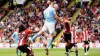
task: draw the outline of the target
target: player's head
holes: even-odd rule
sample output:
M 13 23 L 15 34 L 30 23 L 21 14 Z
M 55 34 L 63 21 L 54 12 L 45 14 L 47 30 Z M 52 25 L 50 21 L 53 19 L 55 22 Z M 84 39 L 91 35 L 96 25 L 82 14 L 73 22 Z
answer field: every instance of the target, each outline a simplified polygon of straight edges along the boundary
M 65 17 L 69 22 L 71 19 L 72 18 L 68 16 L 70 15 L 66 14 Z
M 48 0 L 47 3 L 48 4 L 50 5 L 52 3 L 50 2 L 52 1 Z
M 86 31 L 86 26 L 84 26 L 83 29 L 83 31 Z
M 19 28 L 17 27 L 15 27 L 14 31 L 19 31 Z
M 55 1 L 53 0 L 47 0 L 47 4 L 49 4 L 49 5 L 53 3 Z
M 47 5 L 49 5 L 53 6 L 54 2 L 53 4 L 53 0 L 47 0 Z
M 58 4 L 53 4 L 54 9 L 56 10 L 60 9 L 59 8 Z
M 64 22 L 70 21 L 70 18 L 69 20 L 68 15 L 67 15 L 63 18 Z
M 20 26 L 19 24 L 19 32 L 21 32 L 27 29 L 25 27 L 22 23 Z
M 75 31 L 75 27 L 72 27 L 71 30 L 74 31 Z
M 58 10 L 59 8 L 58 4 L 54 3 L 54 0 L 48 0 L 47 3 L 48 4 L 52 6 L 55 10 Z

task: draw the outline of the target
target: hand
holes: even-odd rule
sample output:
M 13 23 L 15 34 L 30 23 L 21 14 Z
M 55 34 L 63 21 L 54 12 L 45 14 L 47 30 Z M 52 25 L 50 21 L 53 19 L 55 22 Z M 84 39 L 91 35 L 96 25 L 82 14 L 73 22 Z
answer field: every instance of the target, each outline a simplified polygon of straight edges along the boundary
M 63 18 L 62 20 L 61 18 L 61 22 L 64 22 Z
M 60 21 L 63 22 L 63 18 L 61 17 L 60 16 Z

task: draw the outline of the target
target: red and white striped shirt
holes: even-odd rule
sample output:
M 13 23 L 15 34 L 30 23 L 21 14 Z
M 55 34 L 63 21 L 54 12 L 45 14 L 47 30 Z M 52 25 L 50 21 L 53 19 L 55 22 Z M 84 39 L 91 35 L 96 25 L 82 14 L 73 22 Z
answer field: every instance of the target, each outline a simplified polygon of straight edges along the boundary
M 74 33 L 72 30 L 71 35 L 72 33 L 71 42 L 72 43 L 76 43 L 77 41 L 76 37 L 77 39 L 77 35 L 75 31 Z
M 88 35 L 89 37 L 88 31 L 83 31 L 82 33 L 83 39 L 84 41 L 88 41 Z
M 65 33 L 70 33 L 71 31 L 71 27 L 69 21 L 67 21 L 67 23 L 66 21 L 64 25 L 65 27 L 64 31 L 65 29 Z
M 19 34 L 20 36 L 20 38 L 18 42 L 18 46 L 23 45 L 26 43 L 28 35 L 32 33 L 32 31 L 30 30 L 26 30 Z

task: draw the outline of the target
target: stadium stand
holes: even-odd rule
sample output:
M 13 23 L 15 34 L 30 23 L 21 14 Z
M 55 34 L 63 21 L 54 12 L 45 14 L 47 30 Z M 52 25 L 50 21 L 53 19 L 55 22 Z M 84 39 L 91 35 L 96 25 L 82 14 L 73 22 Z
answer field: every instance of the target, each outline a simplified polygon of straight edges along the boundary
M 30 6 L 29 4 L 27 9 L 26 7 L 20 8 L 16 8 L 18 7 L 14 8 L 14 10 L 7 16 L 5 17 L 7 17 L 4 21 L 0 22 L 0 28 L 2 28 L 2 30 L 0 30 L 0 42 L 11 42 L 9 43 L 13 42 L 11 38 L 11 36 L 15 28 L 19 26 L 18 25 L 22 23 L 28 27 L 30 27 L 33 31 L 37 31 L 40 30 L 43 24 L 43 19 L 44 21 L 43 15 L 43 11 L 48 5 L 46 4 L 46 0 L 41 0 L 43 1 L 34 1 L 30 3 L 29 2 Z M 75 5 L 75 1 L 71 1 L 71 4 L 70 2 L 69 4 L 70 0 L 56 0 L 55 3 L 57 3 L 60 7 L 58 8 L 60 8 L 57 12 L 60 17 L 64 17 L 66 14 L 70 16 L 68 17 L 73 19 L 70 20 L 72 20 L 71 22 L 73 27 L 74 26 L 78 27 L 77 31 L 78 30 L 81 28 L 81 30 L 84 25 L 88 26 L 88 29 L 91 33 L 91 35 L 92 33 L 94 38 L 92 40 L 92 37 L 91 40 L 93 42 L 95 41 L 93 40 L 95 38 L 96 41 L 97 39 L 100 43 L 100 27 L 97 26 L 100 26 L 100 2 L 97 3 L 93 6 L 86 6 L 86 8 L 83 4 L 81 8 L 77 8 L 76 3 Z M 61 34 L 59 34 L 60 32 L 63 33 L 63 29 L 62 24 L 63 23 L 57 22 L 56 29 L 58 37 Z M 40 38 L 39 38 L 35 41 L 38 42 L 42 43 L 48 40 L 46 38 L 44 35 L 41 35 Z M 63 41 L 64 43 L 63 38 L 59 38 L 61 39 L 56 39 L 58 40 L 62 43 Z M 0 15 L 1 15 L 0 18 L 3 17 L 2 14 L 2 13 Z M 5 10 L 4 10 L 0 12 L 3 12 L 4 13 L 3 11 L 7 11 Z M 6 14 L 3 14 L 3 16 L 4 15 Z M 72 23 L 73 22 L 74 20 L 74 23 Z M 67 6 L 67 10 L 66 8 Z M 78 18 L 77 16 L 78 14 Z
M 82 29 L 85 25 L 86 26 L 89 28 L 86 30 L 90 31 L 90 34 L 94 35 L 94 38 L 92 37 L 93 39 L 90 40 L 93 41 L 95 39 L 93 38 L 98 39 L 98 41 L 100 41 L 99 36 L 100 38 L 100 26 L 99 28 L 100 24 L 100 17 L 99 19 L 100 15 L 100 10 L 99 12 L 100 8 L 100 2 L 98 3 L 97 3 L 92 7 L 89 6 L 85 7 L 82 8 L 80 13 L 77 18 L 75 23 L 78 27 Z
M 0 20 L 2 20 L 2 19 L 8 12 L 9 11 L 4 8 L 0 8 Z
M 99 41 L 100 43 L 100 26 L 99 28 L 100 24 L 99 21 L 100 23 L 100 17 L 99 19 L 100 15 L 100 10 L 99 12 L 100 6 L 100 2 L 95 1 L 97 2 L 95 3 L 94 1 L 95 5 L 90 7 L 89 5 L 85 7 L 84 4 L 82 8 L 78 10 L 79 14 L 76 12 L 75 15 L 76 15 L 77 14 L 79 15 L 77 17 L 75 16 L 76 17 L 76 20 L 74 17 L 74 23 L 73 21 L 72 26 L 74 26 L 78 27 L 77 30 L 82 30 L 83 27 L 86 26 L 89 28 L 87 29 L 89 32 L 91 39 L 90 37 L 90 41 L 94 43 L 94 42 Z M 60 38 L 60 42 L 65 42 L 61 39 L 63 38 Z
M 11 41 L 9 40 L 11 35 L 12 34 L 15 27 L 19 27 L 18 26 L 22 21 L 23 23 L 23 24 L 27 25 L 28 28 L 31 24 L 30 21 L 33 21 L 34 25 L 33 27 L 36 27 L 36 30 L 38 27 L 38 29 L 40 28 L 36 25 L 39 24 L 44 20 L 43 19 L 43 13 L 42 15 L 43 10 L 48 6 L 45 2 L 47 1 L 42 2 L 44 1 L 40 2 L 41 1 L 35 1 L 37 2 L 32 2 L 32 3 L 29 8 L 20 8 L 22 9 L 18 8 L 15 8 L 13 12 L 10 14 L 4 22 L 1 22 L 5 25 L 3 25 L 3 29 L 4 31 L 3 32 L 5 37 L 4 37 L 7 41 L 7 42 Z M 58 10 L 59 16 L 63 16 L 62 17 L 65 15 L 61 14 L 65 12 L 67 13 L 71 16 L 73 16 L 69 14 L 73 14 L 75 11 L 74 7 L 72 7 L 67 10 L 66 11 L 66 7 L 67 3 L 64 2 L 66 1 L 59 1 L 57 2 L 61 9 Z M 56 28 L 58 34 L 59 32 L 62 28 L 61 23 L 60 25 L 59 21 L 56 27 Z M 34 22 L 38 22 L 36 21 L 40 22 L 40 23 L 36 23 Z M 43 5 L 42 7 L 40 6 Z M 63 4 L 61 3 L 63 2 Z

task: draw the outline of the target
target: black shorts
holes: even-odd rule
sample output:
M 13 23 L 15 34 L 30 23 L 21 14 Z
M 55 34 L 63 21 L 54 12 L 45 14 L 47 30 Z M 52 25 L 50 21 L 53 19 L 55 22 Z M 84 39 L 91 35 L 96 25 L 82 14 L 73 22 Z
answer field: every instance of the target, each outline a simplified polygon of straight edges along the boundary
M 68 34 L 64 33 L 64 40 L 67 42 L 71 42 L 71 33 Z
M 77 43 L 72 43 L 71 42 L 72 46 L 77 47 L 77 44 L 76 46 Z
M 18 49 L 24 53 L 28 53 L 31 49 L 28 45 L 29 44 L 23 44 L 25 45 L 18 46 Z
M 89 41 L 84 41 L 84 44 L 89 44 Z

